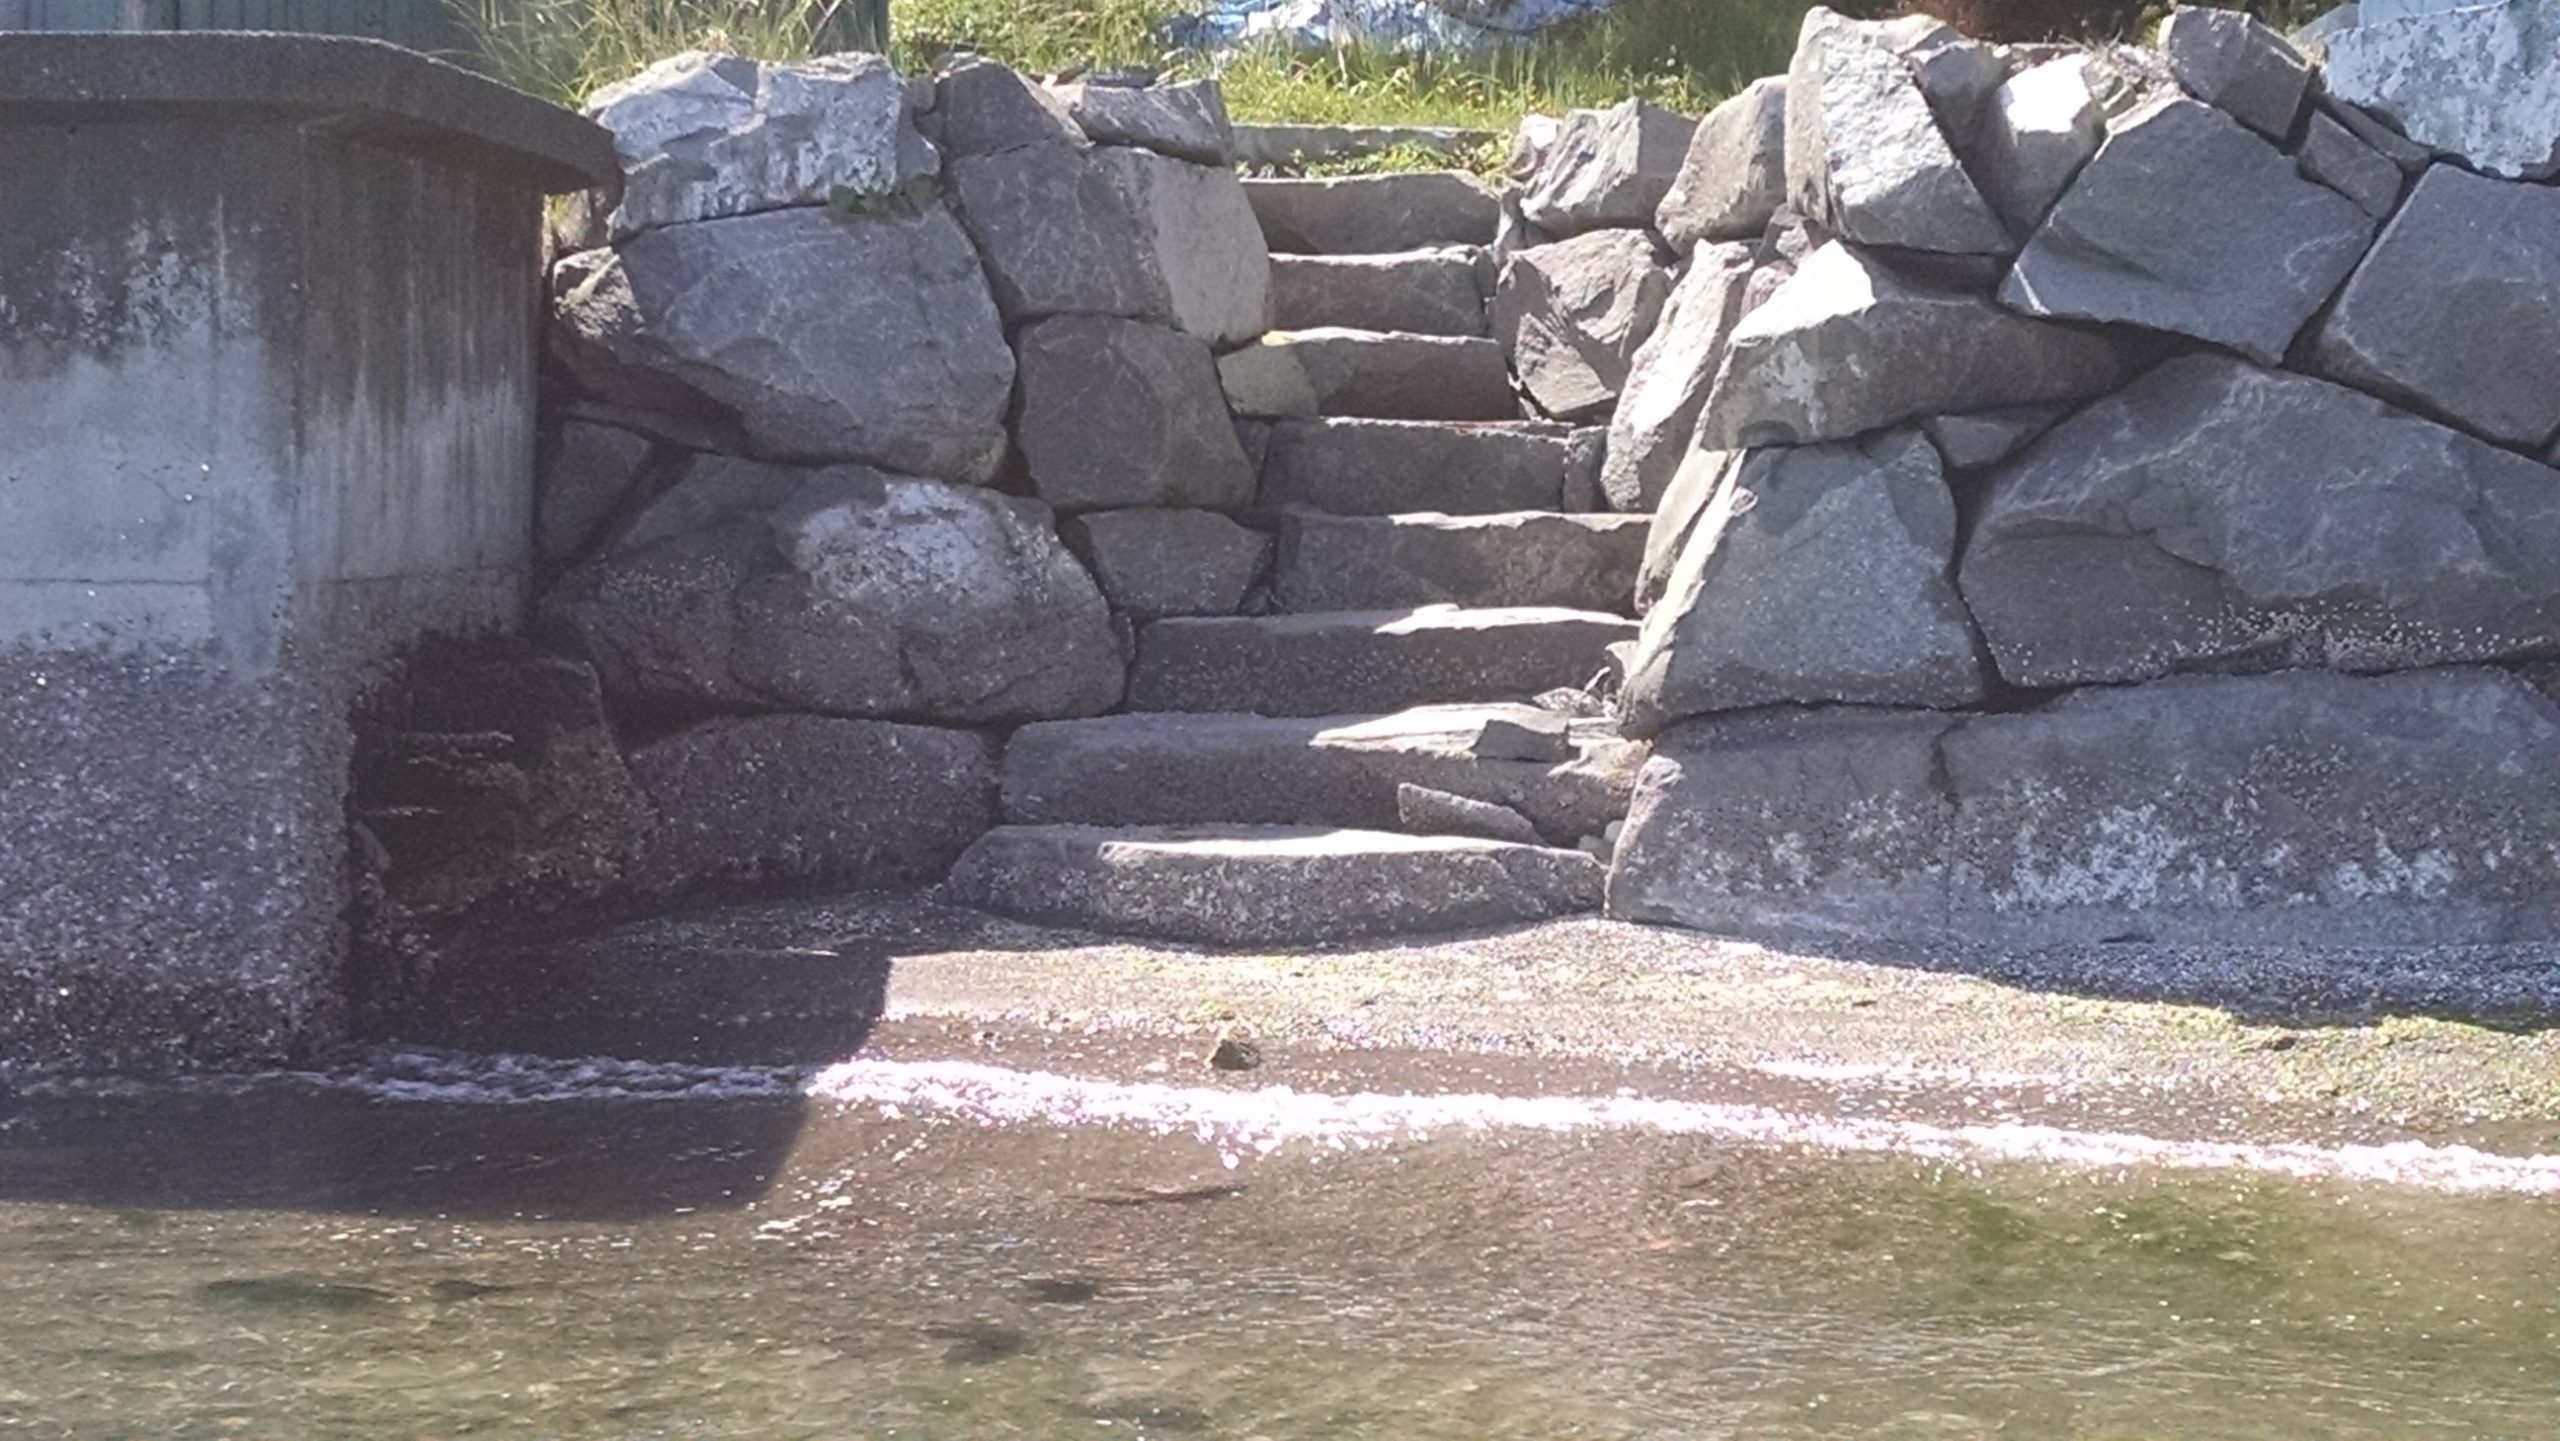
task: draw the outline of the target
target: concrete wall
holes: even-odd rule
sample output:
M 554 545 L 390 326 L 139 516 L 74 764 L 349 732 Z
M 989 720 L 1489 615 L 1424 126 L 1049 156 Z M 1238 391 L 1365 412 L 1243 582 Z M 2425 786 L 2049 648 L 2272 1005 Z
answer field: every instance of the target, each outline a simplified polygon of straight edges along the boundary
M 530 564 L 532 427 L 542 190 L 600 164 L 574 119 L 476 80 L 431 98 L 523 107 L 560 155 L 515 156 L 468 134 L 442 145 L 432 104 L 385 112 L 405 70 L 446 68 L 367 42 L 180 36 L 0 37 L 0 61 L 89 73 L 76 94 L 0 99 L 0 187 L 12 217 L 0 234 L 0 1058 L 97 1064 L 286 1057 L 332 1035 L 343 944 L 347 709 L 376 668 L 423 635 L 510 628 L 520 621 Z M 203 66 L 241 70 L 241 94 L 206 98 Z M 280 47 L 305 85 L 275 83 Z M 155 86 L 179 74 L 190 89 L 174 104 Z

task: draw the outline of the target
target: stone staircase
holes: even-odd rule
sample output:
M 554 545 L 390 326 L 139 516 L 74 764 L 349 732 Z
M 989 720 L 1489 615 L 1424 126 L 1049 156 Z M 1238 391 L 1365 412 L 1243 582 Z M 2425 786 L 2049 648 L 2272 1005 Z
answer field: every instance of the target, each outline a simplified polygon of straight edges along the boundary
M 1605 834 L 1625 810 L 1643 751 L 1618 736 L 1589 689 L 1611 670 L 1610 646 L 1634 638 L 1631 604 L 1649 518 L 1598 511 L 1597 449 L 1568 427 L 1524 420 L 1500 346 L 1488 336 L 1482 251 L 1498 220 L 1491 195 L 1461 176 L 1404 175 L 1248 184 L 1274 257 L 1274 333 L 1220 363 L 1258 478 L 1257 519 L 1276 534 L 1263 613 L 1141 622 L 1124 713 L 1023 727 L 1004 759 L 1001 825 L 961 858 L 950 881 L 955 899 L 1030 920 L 1217 944 L 1289 944 L 1513 923 L 1598 906 Z

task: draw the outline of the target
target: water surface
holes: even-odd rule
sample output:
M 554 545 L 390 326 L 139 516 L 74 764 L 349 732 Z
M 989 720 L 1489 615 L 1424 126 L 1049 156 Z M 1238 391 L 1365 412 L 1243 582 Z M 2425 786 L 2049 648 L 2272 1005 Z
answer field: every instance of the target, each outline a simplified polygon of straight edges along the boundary
M 482 1067 L 488 1085 L 456 1085 L 453 1062 L 432 1073 L 382 1063 L 360 1078 L 22 1094 L 0 1110 L 0 1436 L 1125 1437 L 1412 1438 L 1931 1437 L 2545 1437 L 2560 1434 L 2560 1206 L 2552 1197 L 2144 1166 L 2121 1172 L 1829 1151 L 1651 1129 L 1459 1125 L 1335 1144 L 1094 1123 L 1012 1122 L 775 1071 L 523 1076 Z M 1181 1084 L 1254 1097 L 1251 1076 Z

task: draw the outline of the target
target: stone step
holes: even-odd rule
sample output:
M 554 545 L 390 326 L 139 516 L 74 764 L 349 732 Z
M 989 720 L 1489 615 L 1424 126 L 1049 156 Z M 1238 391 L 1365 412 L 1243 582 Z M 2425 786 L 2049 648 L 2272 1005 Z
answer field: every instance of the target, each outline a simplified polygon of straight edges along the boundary
M 1532 422 L 1497 424 L 1339 418 L 1269 421 L 1261 449 L 1259 503 L 1267 507 L 1300 506 L 1339 514 L 1378 515 L 1431 511 L 1455 515 L 1566 509 L 1565 497 L 1577 478 L 1596 487 L 1600 453 L 1565 426 Z
M 1035 923 L 1216 945 L 1265 946 L 1318 944 L 1351 938 L 1488 929 L 1597 908 L 1604 888 L 1603 867 L 1583 852 L 1459 837 L 1406 835 L 1379 831 L 1260 826 L 1112 827 L 1002 826 L 983 836 L 955 865 L 945 893 L 955 902 Z
M 1509 807 L 1528 819 L 1551 844 L 1572 845 L 1624 816 L 1645 747 L 1620 738 L 1607 720 L 1573 721 L 1527 704 L 1430 705 L 1384 715 L 1281 717 L 1228 713 L 1135 713 L 1025 725 L 1009 741 L 1003 764 L 1003 817 L 1008 823 L 1126 825 L 1233 823 L 1399 828 L 1398 785 L 1408 783 Z
M 1607 646 L 1635 637 L 1636 623 L 1614 615 L 1550 607 L 1471 609 L 1444 606 L 1425 609 L 1159 620 L 1140 627 L 1126 706 L 1131 711 L 1244 712 L 1276 716 L 1315 716 L 1388 711 L 1445 702 L 1525 700 L 1554 688 L 1583 686 L 1612 665 Z
M 1335 416 L 1457 421 L 1513 421 L 1522 415 L 1502 346 L 1490 339 L 1326 327 L 1299 331 L 1276 331 L 1219 359 L 1219 373 L 1229 407 L 1236 415 L 1261 417 Z
M 1612 513 L 1568 514 L 1540 511 L 1461 516 L 1427 513 L 1380 516 L 1343 516 L 1304 510 L 1282 511 L 1272 586 L 1278 608 L 1291 612 L 1368 610 L 1441 604 L 1484 607 L 1553 606 L 1586 611 L 1630 613 L 1651 520 L 1648 516 Z
M 1273 255 L 1270 291 L 1274 328 L 1296 330 L 1330 326 L 1357 326 L 1409 333 L 1478 336 L 1490 334 L 1480 268 L 1482 247 L 1446 247 L 1376 255 L 1325 256 Z
M 1232 126 L 1235 162 L 1252 167 L 1302 167 L 1320 162 L 1371 156 L 1394 150 L 1419 150 L 1446 157 L 1498 143 L 1507 138 L 1499 132 L 1451 127 L 1330 124 L 1237 123 Z
M 1428 171 L 1311 179 L 1248 179 L 1243 184 L 1271 252 L 1299 254 L 1369 254 L 1407 251 L 1435 246 L 1491 244 L 1500 224 L 1500 205 L 1494 188 L 1474 176 L 1457 171 Z

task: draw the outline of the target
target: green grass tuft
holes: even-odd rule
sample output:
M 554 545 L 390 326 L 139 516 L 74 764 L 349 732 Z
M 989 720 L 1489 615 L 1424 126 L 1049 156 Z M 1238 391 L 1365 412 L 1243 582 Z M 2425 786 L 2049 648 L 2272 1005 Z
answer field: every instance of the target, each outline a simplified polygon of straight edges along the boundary
M 1206 56 L 1168 52 L 1161 39 L 1165 21 L 1189 9 L 1181 0 L 892 0 L 893 57 L 903 71 L 920 71 L 951 49 L 973 49 L 1028 72 L 1140 65 L 1184 75 L 1220 74 L 1231 113 L 1240 120 L 1457 126 L 1507 132 L 1524 113 L 1609 105 L 1633 93 L 1694 116 L 1757 76 L 1784 70 L 1807 0 L 1631 0 L 1530 41 L 1481 56 L 1428 57 L 1365 45 L 1302 52 L 1277 45 L 1250 47 L 1214 65 Z M 476 6 L 488 62 L 497 75 L 522 89 L 576 106 L 598 89 L 682 49 L 715 49 L 769 59 L 803 58 L 840 42 L 844 0 L 464 0 Z
M 472 8 L 486 66 L 493 75 L 515 87 L 575 108 L 597 89 L 623 79 L 672 54 L 697 49 L 736 53 L 766 59 L 797 59 L 846 47 L 856 33 L 857 0 L 458 0 Z

